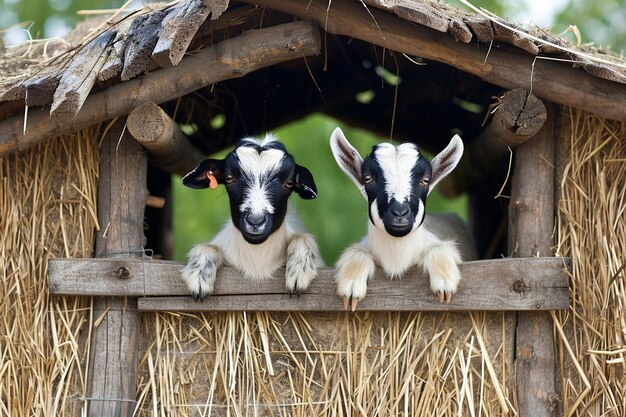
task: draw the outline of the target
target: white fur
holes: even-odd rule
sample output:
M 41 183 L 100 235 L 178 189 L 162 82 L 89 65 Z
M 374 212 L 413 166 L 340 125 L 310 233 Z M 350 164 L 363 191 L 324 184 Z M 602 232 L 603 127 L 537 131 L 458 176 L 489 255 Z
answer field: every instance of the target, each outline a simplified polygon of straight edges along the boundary
M 240 167 L 247 183 L 247 187 L 245 193 L 245 197 L 240 207 L 240 211 L 243 212 L 249 209 L 252 214 L 270 213 L 274 213 L 274 208 L 270 203 L 267 197 L 267 186 L 266 179 L 279 169 L 285 154 L 282 150 L 276 149 L 270 149 L 264 150 L 259 153 L 256 148 L 243 146 L 238 148 L 235 152 L 239 160 Z M 267 138 L 262 142 L 255 142 L 260 145 L 264 144 L 269 141 Z M 246 141 L 253 141 L 249 137 Z
M 338 295 L 344 298 L 352 298 L 357 300 L 361 300 L 365 297 L 367 289 L 367 281 L 373 277 L 375 270 L 375 263 L 369 251 L 360 244 L 354 244 L 346 249 L 342 254 L 335 266 L 336 270 L 335 279 L 337 283 L 337 291 Z
M 209 244 L 196 245 L 189 253 L 187 265 L 182 269 L 182 276 L 195 299 L 203 299 L 213 291 L 214 283 L 218 268 L 224 264 L 237 268 L 248 278 L 254 280 L 262 280 L 270 278 L 276 270 L 287 265 L 286 278 L 286 286 L 290 293 L 299 293 L 306 290 L 317 274 L 317 269 L 322 263 L 317 244 L 311 235 L 304 233 L 301 224 L 294 214 L 288 212 L 281 227 L 269 236 L 265 243 L 254 245 L 246 242 L 241 233 L 229 219 L 222 229 Z
M 464 151 L 464 145 L 462 140 L 459 135 L 455 134 L 446 148 L 433 158 L 431 162 L 433 173 L 428 193 L 430 193 L 434 187 L 439 181 L 447 176 L 457 165 L 461 158 Z M 443 166 L 442 163 L 443 159 L 453 162 Z
M 335 278 L 338 285 L 337 289 L 339 296 L 362 300 L 365 296 L 366 282 L 375 272 L 375 263 L 379 265 L 388 276 L 393 279 L 401 277 L 406 271 L 415 265 L 419 265 L 429 274 L 431 290 L 436 294 L 440 292 L 449 295 L 453 294 L 457 289 L 461 277 L 458 265 L 461 261 L 461 256 L 454 241 L 441 239 L 424 227 L 418 227 L 404 237 L 394 237 L 390 235 L 381 227 L 368 223 L 368 233 L 360 245 L 351 246 L 343 252 L 336 265 L 336 273 Z M 346 265 L 360 264 L 359 275 L 346 275 Z M 368 255 L 372 262 L 367 261 Z
M 313 237 L 305 233 L 300 221 L 291 212 L 290 206 L 281 226 L 261 244 L 249 244 L 230 219 L 209 244 L 197 245 L 188 253 L 188 261 L 182 272 L 182 276 L 195 299 L 203 299 L 213 291 L 217 271 L 222 264 L 233 266 L 243 273 L 245 277 L 254 280 L 263 280 L 271 277 L 277 269 L 286 266 L 286 286 L 290 293 L 299 293 L 307 289 L 317 274 L 317 269 L 322 263 L 317 245 Z M 257 147 L 241 146 L 235 150 L 243 176 L 240 180 L 245 182 L 246 188 L 244 200 L 240 207 L 241 212 L 248 210 L 253 214 L 274 213 L 275 209 L 270 203 L 267 194 L 267 180 L 279 169 L 286 155 L 282 150 L 270 148 L 258 152 Z M 262 141 L 254 138 L 246 138 L 242 140 L 262 147 L 277 139 L 268 133 Z
M 218 247 L 207 244 L 201 244 L 193 247 L 188 254 L 188 262 L 182 270 L 181 275 L 191 292 L 194 299 L 201 299 L 213 291 L 217 271 L 223 262 L 223 256 L 222 252 Z
M 340 128 L 338 127 L 334 129 L 331 135 L 330 142 L 331 149 L 337 163 L 344 173 L 352 180 L 359 190 L 364 198 L 368 199 L 362 182 L 361 173 L 361 167 L 363 160 L 359 153 L 348 141 Z M 347 154 L 341 151 L 342 148 L 347 149 Z
M 375 263 L 379 265 L 391 279 L 398 278 L 414 265 L 421 265 L 429 275 L 431 290 L 439 296 L 440 300 L 450 300 L 452 294 L 456 291 L 461 277 L 458 266 L 462 259 L 458 248 L 453 240 L 438 237 L 434 230 L 429 230 L 426 222 L 420 227 L 421 221 L 425 214 L 424 203 L 420 200 L 412 231 L 404 237 L 394 237 L 388 234 L 378 211 L 377 201 L 373 200 L 370 204 L 369 209 L 372 221 L 368 223 L 368 234 L 360 244 L 351 246 L 344 251 L 336 264 L 337 293 L 345 299 L 361 300 L 365 297 L 368 279 L 375 273 Z M 385 180 L 385 190 L 389 198 L 402 202 L 410 197 L 412 186 L 411 171 L 420 156 L 416 146 L 412 144 L 403 144 L 397 147 L 384 143 L 378 145 L 375 154 Z M 358 153 L 349 143 L 338 127 L 331 137 L 331 148 L 337 162 L 344 172 L 359 186 L 361 179 L 354 176 L 360 173 L 360 167 L 363 161 Z M 463 145 L 459 136 L 455 135 L 448 146 L 432 160 L 433 176 L 429 192 L 437 182 L 451 172 L 456 166 L 463 152 Z M 343 151 L 348 150 L 349 156 Z
M 412 171 L 420 155 L 415 145 L 411 143 L 406 143 L 402 144 L 397 147 L 389 143 L 380 143 L 374 153 L 376 159 L 380 165 L 382 174 L 385 181 L 385 187 L 389 202 L 393 199 L 397 201 L 402 202 L 409 198 L 412 190 Z
M 287 247 L 286 276 L 286 288 L 291 293 L 300 293 L 306 290 L 317 274 L 317 268 L 322 265 L 321 258 L 317 244 L 312 235 L 304 233 L 297 233 L 290 236 L 288 240 Z

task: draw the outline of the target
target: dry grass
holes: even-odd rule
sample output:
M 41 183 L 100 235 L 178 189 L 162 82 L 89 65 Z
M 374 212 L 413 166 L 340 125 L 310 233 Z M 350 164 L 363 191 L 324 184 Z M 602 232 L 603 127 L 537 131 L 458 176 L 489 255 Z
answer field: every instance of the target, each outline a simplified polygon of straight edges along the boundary
M 88 305 L 85 299 L 71 298 L 49 298 L 47 289 L 46 272 L 48 259 L 52 257 L 91 257 L 96 223 L 95 206 L 98 154 L 92 131 L 85 130 L 41 145 L 21 154 L 0 158 L 0 416 L 35 416 L 76 415 L 81 404 L 74 400 L 76 395 L 83 395 L 84 381 L 80 366 L 85 352 L 85 344 L 80 342 L 81 331 L 88 316 Z
M 142 339 L 144 343 L 140 366 L 138 415 L 219 416 L 223 415 L 244 416 L 268 415 L 287 416 L 409 416 L 422 415 L 445 416 L 486 416 L 515 415 L 510 388 L 511 352 L 504 340 L 512 335 L 513 315 L 500 313 L 480 314 L 402 314 L 398 313 L 314 314 L 224 313 L 193 315 L 169 313 L 144 314 Z
M 557 249 L 560 254 L 573 257 L 573 269 L 570 279 L 570 291 L 572 306 L 570 311 L 555 315 L 555 323 L 558 331 L 557 354 L 562 365 L 560 375 L 562 384 L 564 415 L 569 416 L 626 416 L 626 376 L 625 369 L 626 347 L 626 279 L 626 124 L 608 121 L 587 112 L 567 108 L 568 118 L 563 122 L 569 131 L 567 161 L 561 183 L 561 200 L 559 206 Z
M 203 314 L 150 313 L 143 316 L 141 353 L 138 377 L 138 416 L 268 416 L 486 416 L 516 415 L 513 357 L 514 314 L 507 313 L 455 314 L 414 313 L 300 314 L 239 313 Z M 93 132 L 85 131 L 0 160 L 0 274 L 0 416 L 33 416 L 78 415 L 84 410 L 86 335 L 91 325 L 88 300 L 75 298 L 49 298 L 45 280 L 47 259 L 55 256 L 78 257 L 91 256 L 96 219 L 97 146 Z M 571 278 L 572 310 L 553 314 L 564 416 L 621 416 L 626 414 L 625 338 L 626 188 L 626 124 L 609 122 L 585 112 L 569 110 L 568 154 L 564 163 L 557 235 L 557 254 L 574 257 Z

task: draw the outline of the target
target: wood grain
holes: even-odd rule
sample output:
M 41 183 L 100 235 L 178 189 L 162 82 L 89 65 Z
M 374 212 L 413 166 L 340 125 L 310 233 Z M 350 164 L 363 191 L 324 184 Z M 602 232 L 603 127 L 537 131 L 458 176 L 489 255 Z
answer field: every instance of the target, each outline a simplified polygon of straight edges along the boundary
M 516 256 L 550 256 L 552 252 L 552 238 L 555 215 L 554 196 L 555 172 L 555 121 L 557 110 L 555 105 L 547 105 L 548 117 L 543 127 L 532 140 L 528 141 L 517 149 L 515 167 L 512 182 L 511 199 L 509 205 L 509 250 Z M 558 400 L 555 387 L 555 354 L 552 319 L 547 312 L 519 312 L 516 333 L 516 358 L 517 394 L 520 416 L 550 417 L 556 415 Z
M 96 80 L 98 73 L 108 58 L 109 52 L 105 52 L 110 44 L 116 36 L 116 31 L 104 32 L 85 46 L 84 50 L 73 59 L 68 67 L 62 73 L 59 84 L 54 93 L 50 111 L 51 116 L 58 120 L 59 123 L 66 123 L 76 115 L 87 98 Z
M 547 115 L 544 103 L 534 95 L 522 89 L 516 89 L 505 92 L 500 98 L 498 107 L 491 121 L 475 140 L 470 143 L 464 156 L 451 176 L 450 187 L 444 188 L 446 196 L 451 197 L 456 196 L 471 189 L 484 180 L 485 176 L 492 174 L 499 164 L 493 162 L 509 156 L 510 150 L 520 146 L 539 132 L 545 122 Z
M 189 140 L 180 130 L 177 123 L 170 117 L 157 105 L 153 103 L 146 103 L 132 110 L 127 119 L 127 128 L 135 140 L 142 144 L 149 152 L 149 157 L 151 164 L 167 172 L 183 176 L 195 168 L 200 161 L 205 157 L 198 149 L 193 146 Z
M 26 133 L 23 134 L 23 114 L 0 122 L 0 156 L 22 150 L 63 134 L 99 123 L 117 117 L 126 115 L 137 106 L 149 102 L 162 103 L 179 97 L 206 86 L 228 79 L 241 77 L 252 71 L 286 61 L 320 53 L 321 42 L 317 26 L 309 22 L 299 21 L 268 28 L 248 31 L 241 35 L 224 41 L 186 57 L 175 67 L 161 69 L 145 76 L 115 85 L 111 88 L 89 95 L 77 115 L 67 123 L 63 123 L 49 115 L 49 108 L 29 110 Z
M 535 59 L 534 55 L 508 48 L 489 48 L 489 44 L 465 44 L 458 42 L 450 35 L 400 19 L 393 14 L 372 8 L 367 9 L 358 2 L 343 0 L 313 0 L 306 2 L 295 0 L 246 0 L 247 3 L 256 4 L 314 21 L 331 33 L 360 39 L 388 49 L 450 65 L 507 89 L 521 88 L 532 91 L 537 97 L 556 103 L 571 105 L 611 119 L 626 120 L 626 107 L 620 104 L 626 101 L 626 85 L 597 78 L 581 69 L 572 68 L 571 64 Z M 517 46 L 524 47 L 524 43 L 521 39 Z M 497 36 L 504 30 L 499 27 Z
M 161 24 L 161 27 L 157 42 L 152 53 L 152 59 L 158 63 L 161 67 L 167 67 L 177 65 L 183 57 L 199 28 L 206 20 L 210 13 L 212 20 L 216 19 L 225 11 L 228 6 L 228 0 L 211 1 L 201 0 L 192 0 L 187 2 L 182 2 L 172 8 Z
M 51 295 L 110 295 L 167 298 L 144 298 L 139 300 L 139 308 L 146 310 L 256 310 L 279 311 L 324 311 L 343 310 L 342 303 L 337 294 L 332 268 L 323 268 L 307 292 L 299 297 L 290 298 L 284 284 L 284 270 L 277 271 L 273 278 L 260 282 L 247 280 L 234 268 L 222 268 L 218 274 L 214 294 L 202 303 L 195 303 L 188 296 L 189 292 L 179 276 L 182 264 L 169 261 L 156 261 L 144 259 L 54 259 L 49 262 L 48 277 Z M 524 258 L 466 262 L 461 265 L 462 280 L 458 291 L 450 304 L 440 304 L 430 290 L 428 278 L 419 268 L 411 269 L 403 279 L 391 281 L 379 272 L 369 284 L 367 297 L 359 305 L 359 310 L 398 311 L 544 310 L 549 309 L 565 309 L 569 307 L 568 289 L 564 271 L 569 262 L 566 258 Z
M 144 206 L 147 195 L 146 183 L 147 159 L 142 147 L 124 131 L 125 119 L 119 119 L 105 136 L 101 149 L 100 173 L 98 195 L 98 220 L 101 227 L 96 239 L 96 257 L 141 256 L 139 251 L 145 244 L 143 229 Z M 91 334 L 91 344 L 88 373 L 88 416 L 132 416 L 135 406 L 137 363 L 141 320 L 137 307 L 137 300 L 124 297 L 94 297 L 93 302 L 93 317 L 103 319 Z

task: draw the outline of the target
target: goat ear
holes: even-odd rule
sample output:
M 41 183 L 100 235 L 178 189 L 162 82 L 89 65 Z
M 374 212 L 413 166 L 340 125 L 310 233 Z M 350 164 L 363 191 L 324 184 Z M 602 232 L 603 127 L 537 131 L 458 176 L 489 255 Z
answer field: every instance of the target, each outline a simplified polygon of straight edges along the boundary
M 317 196 L 317 191 L 315 183 L 312 175 L 310 171 L 306 168 L 302 166 L 296 164 L 295 171 L 294 190 L 301 198 L 306 199 L 315 199 Z
M 361 156 L 358 152 L 349 142 L 339 127 L 337 127 L 331 135 L 330 140 L 331 149 L 335 159 L 340 168 L 350 177 L 357 186 L 363 195 L 366 197 L 361 171 L 363 160 Z
M 462 140 L 458 135 L 454 135 L 447 147 L 433 158 L 431 162 L 432 170 L 432 177 L 430 182 L 429 193 L 437 183 L 448 175 L 457 165 L 463 155 L 464 147 Z
M 217 184 L 211 185 L 211 176 L 216 180 L 218 184 L 223 184 L 224 164 L 224 160 L 206 159 L 199 164 L 196 168 L 183 177 L 182 181 L 185 186 L 196 189 L 211 188 L 215 188 Z

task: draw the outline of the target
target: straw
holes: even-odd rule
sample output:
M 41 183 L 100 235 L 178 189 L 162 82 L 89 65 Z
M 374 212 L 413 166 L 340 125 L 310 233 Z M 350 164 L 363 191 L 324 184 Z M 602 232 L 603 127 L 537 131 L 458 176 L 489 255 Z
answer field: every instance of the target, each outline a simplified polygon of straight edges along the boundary
M 567 107 L 563 124 L 568 130 L 562 145 L 566 161 L 560 181 L 561 188 L 559 208 L 557 249 L 561 255 L 574 258 L 570 278 L 571 310 L 553 315 L 557 332 L 557 353 L 560 358 L 560 376 L 564 414 L 568 416 L 606 415 L 617 416 L 626 415 L 626 374 L 623 362 L 626 350 L 626 299 L 624 266 L 626 262 L 626 222 L 624 214 L 626 206 L 626 124 L 603 119 L 593 114 Z
M 89 304 L 87 299 L 74 297 L 52 299 L 48 296 L 46 276 L 48 259 L 56 257 L 90 257 L 96 228 L 95 209 L 97 185 L 98 151 L 95 138 L 96 127 L 62 137 L 19 154 L 0 158 L 0 307 L 0 416 L 54 416 L 79 415 L 83 402 L 77 399 L 85 397 L 86 383 L 83 367 L 88 347 L 84 335 L 89 325 Z

